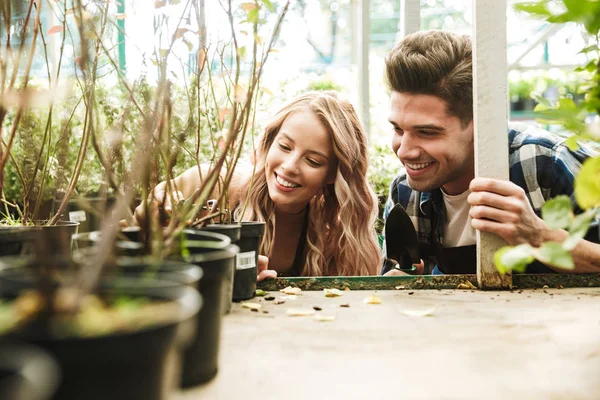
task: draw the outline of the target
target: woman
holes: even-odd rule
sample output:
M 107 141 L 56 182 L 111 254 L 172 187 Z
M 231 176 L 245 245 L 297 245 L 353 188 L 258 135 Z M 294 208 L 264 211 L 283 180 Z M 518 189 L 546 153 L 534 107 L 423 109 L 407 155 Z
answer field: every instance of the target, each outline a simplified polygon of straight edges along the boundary
M 236 221 L 257 220 L 266 221 L 265 231 L 259 251 L 269 258 L 262 257 L 259 278 L 271 277 L 277 274 L 284 276 L 330 276 L 377 275 L 380 264 L 380 254 L 374 231 L 377 209 L 376 198 L 366 179 L 367 167 L 367 137 L 351 104 L 337 98 L 336 94 L 329 92 L 303 94 L 283 107 L 266 128 L 257 152 L 255 176 L 241 174 L 240 167 L 230 185 L 230 202 L 235 205 L 233 214 Z M 201 182 L 196 165 L 175 179 L 174 184 L 184 198 L 191 196 Z M 164 198 L 165 181 L 155 188 L 155 199 Z M 242 206 L 251 187 L 249 205 L 242 216 Z M 141 206 L 136 209 L 136 217 L 140 217 L 143 211 Z

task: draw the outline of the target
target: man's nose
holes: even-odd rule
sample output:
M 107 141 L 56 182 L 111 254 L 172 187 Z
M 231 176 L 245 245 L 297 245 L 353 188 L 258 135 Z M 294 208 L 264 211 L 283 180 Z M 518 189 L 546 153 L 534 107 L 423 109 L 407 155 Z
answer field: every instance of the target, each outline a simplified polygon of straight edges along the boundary
M 399 146 L 396 152 L 397 157 L 400 159 L 414 159 L 418 158 L 420 154 L 420 150 L 418 146 L 417 140 L 410 134 L 405 132 L 402 136 L 399 141 Z

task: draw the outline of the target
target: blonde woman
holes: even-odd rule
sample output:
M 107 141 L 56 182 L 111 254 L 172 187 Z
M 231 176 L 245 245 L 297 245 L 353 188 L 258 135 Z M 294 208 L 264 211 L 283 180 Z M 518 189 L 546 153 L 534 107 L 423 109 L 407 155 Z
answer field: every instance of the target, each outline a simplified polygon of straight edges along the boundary
M 256 155 L 256 169 L 253 176 L 244 172 L 253 169 L 238 167 L 230 188 L 230 200 L 234 206 L 234 218 L 238 221 L 260 220 L 266 223 L 265 232 L 260 246 L 259 279 L 276 276 L 352 276 L 377 275 L 381 257 L 374 230 L 377 213 L 376 198 L 366 179 L 367 167 L 367 138 L 352 105 L 340 99 L 333 92 L 319 92 L 302 95 L 284 106 L 266 128 Z M 197 167 L 193 167 L 174 179 L 174 185 L 184 198 L 191 196 L 201 182 Z M 154 188 L 155 198 L 164 199 L 165 181 Z M 245 201 L 252 182 L 248 208 L 243 216 L 240 204 Z M 142 218 L 142 206 L 136 208 L 136 218 Z

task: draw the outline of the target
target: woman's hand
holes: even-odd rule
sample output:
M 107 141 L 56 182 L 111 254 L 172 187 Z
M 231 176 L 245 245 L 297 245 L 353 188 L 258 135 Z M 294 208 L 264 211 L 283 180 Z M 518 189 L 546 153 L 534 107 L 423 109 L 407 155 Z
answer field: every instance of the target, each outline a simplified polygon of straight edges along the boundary
M 265 279 L 273 278 L 277 277 L 277 272 L 274 270 L 269 270 L 268 267 L 269 260 L 268 257 L 261 255 L 258 256 L 257 277 L 257 283 Z
M 174 191 L 167 195 L 166 191 L 161 189 L 162 190 L 157 190 L 148 198 L 148 211 L 156 218 L 165 219 L 169 217 L 172 211 L 172 204 L 184 200 L 184 197 L 181 191 Z M 146 220 L 144 203 L 135 208 L 134 214 L 135 220 L 139 226 Z

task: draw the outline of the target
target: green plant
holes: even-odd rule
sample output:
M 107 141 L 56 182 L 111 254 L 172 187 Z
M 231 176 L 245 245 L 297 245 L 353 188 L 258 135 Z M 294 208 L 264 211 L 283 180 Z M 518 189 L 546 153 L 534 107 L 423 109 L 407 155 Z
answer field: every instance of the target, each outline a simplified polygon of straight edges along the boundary
M 576 70 L 592 73 L 585 85 L 585 99 L 577 105 L 572 98 L 562 97 L 554 105 L 540 97 L 541 102 L 535 109 L 541 122 L 549 124 L 559 124 L 572 134 L 565 143 L 572 149 L 577 149 L 580 141 L 600 143 L 600 127 L 598 122 L 588 123 L 586 119 L 590 113 L 600 114 L 600 2 L 591 0 L 542 0 L 534 2 L 524 2 L 516 4 L 515 8 L 536 17 L 542 18 L 551 23 L 561 23 L 574 22 L 582 25 L 590 36 L 592 44 L 580 51 L 588 55 L 590 61 Z M 557 229 L 565 229 L 569 234 L 564 243 L 545 242 L 538 248 L 523 244 L 514 247 L 508 246 L 498 250 L 495 255 L 495 265 L 502 274 L 512 270 L 522 273 L 528 264 L 536 259 L 547 264 L 566 269 L 572 269 L 574 265 L 570 252 L 580 239 L 584 237 L 592 221 L 600 216 L 600 156 L 595 156 L 586 160 L 576 178 L 574 192 L 576 200 L 583 213 L 575 216 L 570 198 L 563 196 L 559 196 L 545 203 L 542 210 L 542 217 L 549 227 Z

